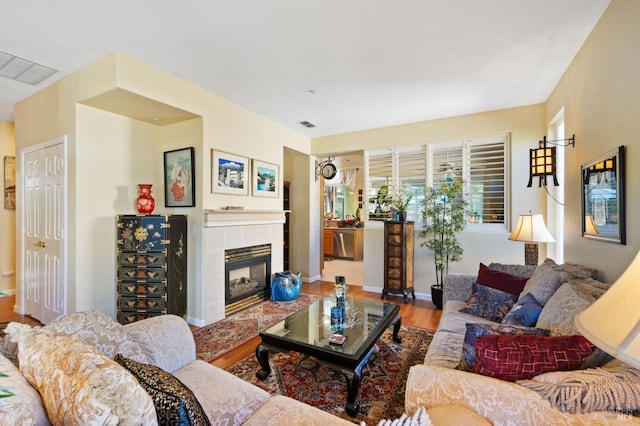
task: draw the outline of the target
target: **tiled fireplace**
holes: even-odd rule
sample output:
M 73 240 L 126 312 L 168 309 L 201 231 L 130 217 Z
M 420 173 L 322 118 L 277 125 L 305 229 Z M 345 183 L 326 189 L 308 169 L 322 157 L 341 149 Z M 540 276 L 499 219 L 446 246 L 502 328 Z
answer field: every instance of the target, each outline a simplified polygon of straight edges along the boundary
M 225 254 L 242 248 L 270 245 L 270 268 L 269 275 L 282 270 L 283 260 L 283 226 L 285 218 L 285 211 L 235 210 L 205 210 L 204 225 L 204 253 L 203 257 L 204 267 L 204 321 L 206 325 L 225 318 L 228 294 L 226 289 L 227 273 L 225 266 Z

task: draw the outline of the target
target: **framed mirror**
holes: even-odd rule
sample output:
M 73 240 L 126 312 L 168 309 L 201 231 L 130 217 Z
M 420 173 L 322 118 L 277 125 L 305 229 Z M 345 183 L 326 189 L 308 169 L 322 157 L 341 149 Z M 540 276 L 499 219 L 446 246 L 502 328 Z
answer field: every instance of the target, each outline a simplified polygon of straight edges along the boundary
M 582 235 L 586 238 L 601 240 L 621 244 L 626 244 L 625 220 L 625 169 L 624 146 L 620 146 L 581 166 L 582 186 Z

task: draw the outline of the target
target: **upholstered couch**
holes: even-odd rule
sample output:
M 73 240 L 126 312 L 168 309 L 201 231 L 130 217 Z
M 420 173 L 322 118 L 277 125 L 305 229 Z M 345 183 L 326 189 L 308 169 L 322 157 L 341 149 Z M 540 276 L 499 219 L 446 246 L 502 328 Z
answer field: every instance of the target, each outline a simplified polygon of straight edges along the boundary
M 495 425 L 545 425 L 640 424 L 640 418 L 633 415 L 640 405 L 640 371 L 618 361 L 596 348 L 592 353 L 581 360 L 578 368 L 573 370 L 548 372 L 521 380 L 504 380 L 481 372 L 477 358 L 473 367 L 464 364 L 465 359 L 473 350 L 482 349 L 473 339 L 478 331 L 500 334 L 497 330 L 522 329 L 552 336 L 575 336 L 579 334 L 573 323 L 573 317 L 606 291 L 609 285 L 593 279 L 597 271 L 582 266 L 568 264 L 558 265 L 549 259 L 536 268 L 518 265 L 490 264 L 487 268 L 515 279 L 519 277 L 524 286 L 509 312 L 516 312 L 514 306 L 521 303 L 528 292 L 539 306 L 536 316 L 526 318 L 530 326 L 504 324 L 468 313 L 470 304 L 479 296 L 479 276 L 467 274 L 449 274 L 444 281 L 443 310 L 440 323 L 427 352 L 424 363 L 411 368 L 406 386 L 405 407 L 409 413 L 419 406 L 430 408 L 447 405 L 471 409 Z M 516 340 L 522 337 L 497 337 L 490 339 Z M 533 337 L 542 341 L 545 337 Z
M 303 403 L 283 396 L 274 396 L 210 364 L 196 359 L 194 338 L 187 324 L 181 317 L 167 315 L 147 319 L 123 326 L 98 311 L 87 311 L 61 317 L 44 327 L 33 327 L 11 322 L 7 327 L 0 357 L 0 388 L 7 388 L 14 395 L 0 399 L 0 424 L 25 425 L 68 424 L 120 424 L 124 425 L 157 424 L 161 414 L 157 399 L 153 399 L 141 383 L 154 388 L 163 387 L 162 394 L 154 393 L 162 404 L 176 406 L 175 398 L 181 398 L 180 412 L 200 424 L 206 424 L 207 420 L 197 416 L 204 415 L 212 425 L 292 425 L 350 425 L 354 424 Z M 174 390 L 176 378 L 188 388 Z

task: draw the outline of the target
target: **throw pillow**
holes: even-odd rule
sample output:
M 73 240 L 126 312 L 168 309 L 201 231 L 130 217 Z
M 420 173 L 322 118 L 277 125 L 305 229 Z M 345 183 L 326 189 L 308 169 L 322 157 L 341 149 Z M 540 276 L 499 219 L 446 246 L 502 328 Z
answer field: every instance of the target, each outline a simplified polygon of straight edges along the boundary
M 191 390 L 178 379 L 169 373 L 154 365 L 139 363 L 117 353 L 115 360 L 135 376 L 153 400 L 159 424 L 182 425 L 210 425 L 208 418 L 199 402 Z
M 0 355 L 0 424 L 5 425 L 45 425 L 49 424 L 45 409 L 40 396 L 36 390 L 31 386 L 15 365 L 8 359 Z
M 136 380 L 128 371 L 93 347 L 69 336 L 55 336 L 52 331 L 17 323 L 10 323 L 6 329 L 12 340 L 18 343 L 19 368 L 26 379 L 39 392 L 49 418 L 53 424 L 155 424 L 157 419 L 152 400 Z
M 538 326 L 542 328 L 546 328 L 550 329 L 552 335 L 564 335 L 579 334 L 577 329 L 574 324 L 574 319 L 575 315 L 584 310 L 596 300 L 605 292 L 609 285 L 590 278 L 584 278 L 580 279 L 571 279 L 560 287 L 547 302 L 541 312 L 538 321 Z
M 429 415 L 424 407 L 419 407 L 410 418 L 406 413 L 403 413 L 401 417 L 392 420 L 390 419 L 381 419 L 377 424 L 377 426 L 431 426 L 432 424 Z
M 512 381 L 529 379 L 539 374 L 552 371 L 564 371 L 577 369 L 585 358 L 593 353 L 595 346 L 582 336 L 559 336 L 551 337 L 527 335 L 519 336 L 485 336 L 477 338 L 475 342 L 476 358 L 473 371 L 480 374 L 508 381 Z
M 615 365 L 576 371 L 546 373 L 534 377 L 530 380 L 519 380 L 517 383 L 535 391 L 549 401 L 551 405 L 563 412 L 574 414 L 583 414 L 595 411 L 603 411 L 628 413 L 640 409 L 640 370 L 634 368 L 623 363 Z
M 534 335 L 549 336 L 549 330 L 528 327 L 494 324 L 496 325 L 483 324 L 467 323 L 463 346 L 462 356 L 460 362 L 456 368 L 463 371 L 473 371 L 473 367 L 476 359 L 475 340 L 479 337 L 491 335 Z
M 488 319 L 495 322 L 501 322 L 504 317 L 510 310 L 517 299 L 516 295 L 486 286 L 477 284 L 475 292 L 471 296 L 464 307 L 459 311 L 472 315 Z
M 531 293 L 541 305 L 545 305 L 550 298 L 563 283 L 573 278 L 583 278 L 594 277 L 597 271 L 591 268 L 580 265 L 568 263 L 558 265 L 551 259 L 546 259 L 542 264 L 538 266 L 522 291 L 521 296 Z
M 481 262 L 479 268 L 476 283 L 510 293 L 518 296 L 521 292 L 529 278 L 520 277 L 504 272 L 489 268 Z
M 43 329 L 52 330 L 55 334 L 71 336 L 91 345 L 99 350 L 108 357 L 112 359 L 119 353 L 140 362 L 149 362 L 138 343 L 129 336 L 124 326 L 102 312 L 95 310 L 88 310 L 62 316 L 47 324 Z
M 536 326 L 537 321 L 542 309 L 542 307 L 531 293 L 527 293 L 524 297 L 520 298 L 513 306 L 509 312 L 502 321 L 502 324 L 517 325 L 531 327 Z

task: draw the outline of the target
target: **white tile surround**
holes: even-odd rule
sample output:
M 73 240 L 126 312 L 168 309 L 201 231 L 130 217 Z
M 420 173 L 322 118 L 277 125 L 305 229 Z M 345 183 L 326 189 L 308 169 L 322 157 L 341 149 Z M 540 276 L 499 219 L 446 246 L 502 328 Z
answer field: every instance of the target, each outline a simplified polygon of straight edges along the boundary
M 282 271 L 283 259 L 283 226 L 285 219 L 285 211 L 243 210 L 205 210 L 203 235 L 204 241 L 204 254 L 203 258 L 204 268 L 204 292 L 203 296 L 204 320 L 206 325 L 225 318 L 225 271 L 224 258 L 225 250 L 263 244 L 271 244 L 271 273 Z

